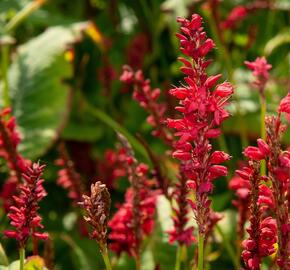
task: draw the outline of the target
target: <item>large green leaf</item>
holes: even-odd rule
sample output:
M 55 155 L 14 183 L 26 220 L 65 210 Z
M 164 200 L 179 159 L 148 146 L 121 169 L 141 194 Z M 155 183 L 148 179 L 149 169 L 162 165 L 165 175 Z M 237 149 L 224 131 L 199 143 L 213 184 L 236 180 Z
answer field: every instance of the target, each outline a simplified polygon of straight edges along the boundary
M 72 68 L 70 63 L 65 59 L 64 54 L 66 50 L 66 46 L 74 42 L 80 38 L 82 30 L 86 27 L 86 23 L 78 23 L 68 26 L 60 26 L 48 28 L 45 32 L 18 48 L 17 55 L 10 68 L 9 73 L 9 81 L 13 106 L 13 113 L 16 117 L 23 140 L 20 146 L 20 150 L 25 156 L 33 159 L 43 154 L 57 137 L 60 129 L 66 117 L 68 109 L 68 105 L 69 89 L 64 80 L 72 77 Z

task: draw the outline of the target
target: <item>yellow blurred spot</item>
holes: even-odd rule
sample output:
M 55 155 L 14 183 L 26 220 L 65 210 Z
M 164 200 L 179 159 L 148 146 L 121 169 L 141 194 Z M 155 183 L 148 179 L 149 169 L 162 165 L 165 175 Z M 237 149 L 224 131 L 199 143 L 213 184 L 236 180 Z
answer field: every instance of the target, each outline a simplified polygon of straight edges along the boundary
M 275 259 L 277 251 L 278 251 L 278 243 L 276 243 L 272 246 L 274 246 L 275 252 L 271 255 L 269 256 L 274 260 Z
M 102 49 L 104 49 L 104 39 L 101 33 L 97 27 L 94 23 L 90 22 L 87 27 L 86 32 L 98 46 Z
M 74 50 L 71 48 L 67 50 L 64 55 L 66 61 L 70 62 L 71 63 L 73 62 L 74 58 Z

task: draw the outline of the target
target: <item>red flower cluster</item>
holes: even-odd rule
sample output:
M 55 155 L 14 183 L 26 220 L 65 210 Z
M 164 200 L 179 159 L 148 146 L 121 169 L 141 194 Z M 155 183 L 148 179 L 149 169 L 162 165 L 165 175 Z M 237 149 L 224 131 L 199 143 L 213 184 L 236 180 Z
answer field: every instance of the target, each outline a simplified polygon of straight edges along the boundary
M 177 34 L 181 45 L 181 51 L 187 56 L 192 59 L 192 62 L 184 58 L 178 58 L 184 65 L 180 70 L 186 75 L 185 80 L 187 84 L 170 90 L 170 94 L 180 100 L 180 105 L 175 109 L 183 114 L 181 119 L 167 119 L 168 127 L 176 130 L 175 136 L 180 137 L 174 145 L 175 150 L 172 155 L 183 163 L 182 169 L 185 177 L 191 180 L 190 187 L 196 191 L 196 202 L 191 202 L 199 228 L 200 233 L 205 234 L 207 221 L 209 214 L 210 201 L 207 196 L 213 189 L 212 181 L 218 177 L 227 175 L 227 168 L 219 164 L 230 159 L 229 155 L 221 151 L 212 152 L 212 147 L 209 141 L 210 138 L 214 138 L 219 136 L 221 132 L 219 128 L 221 124 L 230 115 L 224 108 L 233 92 L 233 88 L 231 84 L 227 82 L 222 83 L 215 86 L 221 75 L 207 76 L 206 69 L 211 62 L 210 60 L 206 60 L 205 56 L 214 48 L 215 44 L 211 39 L 207 38 L 202 26 L 202 18 L 195 13 L 190 20 L 182 18 L 178 18 L 183 34 Z
M 281 137 L 285 130 L 285 126 L 281 124 L 280 113 L 289 111 L 287 104 L 287 101 L 289 106 L 289 93 L 288 96 L 281 101 L 279 108 L 279 113 L 278 117 L 272 116 L 266 117 L 266 130 L 267 136 L 266 141 L 269 147 L 270 151 L 269 155 L 266 157 L 269 179 L 271 180 L 273 193 L 275 214 L 278 230 L 278 242 L 277 263 L 281 269 L 289 269 L 290 263 L 290 228 L 289 205 L 290 170 L 290 152 L 286 150 L 281 150 Z
M 258 232 L 259 236 L 258 239 L 253 238 L 258 234 L 254 230 L 251 226 L 247 231 L 251 237 L 243 242 L 243 246 L 245 250 L 243 251 L 242 256 L 245 262 L 248 269 L 252 270 L 256 270 L 260 269 L 261 258 L 271 255 L 275 252 L 274 244 L 276 243 L 277 239 L 277 228 L 275 220 L 271 217 L 267 217 L 261 221 L 258 228 Z M 250 221 L 254 218 L 252 217 Z
M 133 214 L 134 209 L 133 206 L 133 192 L 131 188 L 127 190 L 125 197 L 125 202 L 121 205 L 120 205 L 118 210 L 108 224 L 111 229 L 111 233 L 109 234 L 109 238 L 112 242 L 109 246 L 113 251 L 120 255 L 121 252 L 127 252 L 131 256 L 137 257 L 136 251 L 138 248 L 139 244 L 135 234 Z M 140 215 L 140 233 L 142 234 L 141 239 L 142 241 L 146 236 L 150 235 L 154 228 L 154 218 L 156 203 L 157 194 L 153 192 L 150 192 L 145 188 L 140 191 L 140 205 L 138 210 Z
M 57 165 L 62 167 L 64 168 L 58 171 L 58 176 L 57 183 L 61 186 L 69 191 L 68 196 L 70 198 L 77 204 L 80 200 L 81 202 L 83 188 L 82 184 L 82 180 L 80 175 L 75 169 L 74 163 L 73 162 L 70 158 L 63 142 L 59 147 L 59 151 L 61 156 L 62 157 L 55 161 Z
M 115 183 L 120 177 L 124 177 L 126 175 L 127 171 L 125 165 L 124 167 L 124 163 L 126 159 L 126 154 L 125 149 L 121 148 L 116 151 L 115 151 L 111 149 L 107 149 L 104 154 L 103 160 L 98 160 L 98 166 L 99 178 L 105 180 L 106 186 L 110 189 L 114 187 L 115 187 Z
M 42 185 L 45 180 L 41 179 L 43 171 L 45 165 L 41 165 L 34 163 L 31 168 L 27 166 L 24 174 L 23 172 L 24 184 L 19 185 L 20 194 L 13 197 L 16 204 L 16 206 L 11 206 L 8 216 L 11 220 L 11 224 L 16 230 L 10 230 L 3 232 L 7 237 L 14 238 L 18 241 L 19 248 L 24 248 L 29 237 L 31 236 L 40 239 L 45 240 L 49 237 L 47 233 L 43 233 L 37 232 L 37 228 L 43 228 L 43 225 L 41 223 L 41 218 L 37 212 L 39 208 L 38 203 L 46 196 L 46 192 Z
M 134 155 L 133 150 L 127 139 L 118 133 L 119 140 L 126 154 L 124 160 L 128 176 L 131 186 L 126 192 L 125 201 L 108 224 L 112 231 L 109 236 L 112 241 L 110 248 L 119 254 L 123 251 L 127 252 L 130 255 L 135 257 L 136 261 L 140 261 L 140 250 L 143 239 L 152 232 L 154 223 L 155 204 L 158 193 L 159 195 L 159 190 L 154 191 L 150 189 L 152 185 L 147 176 L 148 170 L 148 166 L 142 163 L 138 163 Z
M 153 135 L 162 138 L 164 142 L 170 145 L 173 139 L 170 133 L 167 129 L 165 125 L 163 125 L 165 122 L 164 114 L 166 110 L 165 104 L 157 102 L 161 92 L 159 88 L 152 89 L 150 85 L 150 79 L 145 80 L 142 71 L 138 70 L 137 72 L 133 72 L 129 66 L 124 66 L 122 76 L 121 74 L 120 80 L 125 83 L 134 86 L 133 98 L 139 103 L 141 107 L 145 109 L 149 114 L 147 118 L 147 122 L 154 128 Z
M 262 96 L 264 96 L 265 86 L 269 78 L 269 72 L 268 72 L 272 67 L 272 65 L 268 64 L 268 63 L 265 57 L 257 57 L 255 61 L 251 62 L 247 61 L 245 61 L 246 66 L 251 70 L 252 70 L 253 75 L 255 78 L 255 80 L 253 84 L 259 91 Z
M 169 238 L 169 243 L 173 244 L 176 240 L 180 245 L 190 245 L 195 239 L 193 235 L 194 226 L 187 226 L 188 218 L 188 212 L 189 212 L 187 200 L 188 189 L 186 183 L 187 180 L 184 175 L 181 175 L 179 181 L 176 185 L 172 195 L 173 200 L 174 198 L 177 204 L 177 207 L 173 207 L 174 216 L 173 217 L 174 228 L 168 232 L 170 237 Z
M 237 198 L 232 201 L 233 205 L 237 208 L 238 212 L 238 221 L 237 232 L 240 240 L 244 238 L 244 227 L 249 215 L 250 192 L 250 184 L 249 180 L 246 180 L 241 177 L 237 174 L 230 180 L 229 184 L 229 188 L 235 191 L 235 194 Z
M 16 129 L 16 121 L 15 117 L 10 117 L 11 109 L 7 108 L 0 111 L 0 157 L 2 157 L 7 161 L 7 165 L 9 169 L 9 176 L 7 180 L 4 184 L 2 188 L 0 196 L 3 201 L 4 207 L 7 210 L 7 212 L 12 203 L 11 198 L 15 192 L 17 184 L 22 181 L 22 173 L 24 173 L 27 165 L 31 163 L 29 160 L 25 160 L 22 155 L 18 153 L 17 148 L 20 142 L 20 137 Z
M 250 227 L 246 230 L 249 234 L 249 238 L 243 241 L 243 245 L 244 251 L 242 252 L 242 256 L 247 268 L 245 269 L 255 270 L 259 270 L 262 257 L 265 257 L 274 253 L 275 252 L 274 245 L 277 240 L 277 230 L 275 221 L 270 217 L 264 218 L 265 204 L 270 206 L 273 202 L 270 200 L 271 196 L 271 192 L 263 185 L 261 185 L 261 182 L 264 178 L 260 176 L 260 159 L 257 160 L 250 158 L 248 165 L 241 170 L 237 170 L 236 172 L 243 180 L 246 186 L 248 186 L 247 181 L 250 185 L 250 189 L 249 193 L 250 199 Z
M 27 165 L 27 161 L 17 152 L 17 147 L 20 142 L 20 137 L 16 129 L 16 121 L 15 117 L 8 117 L 12 110 L 9 108 L 5 108 L 0 114 L 0 156 L 4 158 L 7 162 L 9 168 L 12 175 L 15 174 L 19 182 L 21 181 L 21 175 L 25 170 Z
M 233 8 L 226 19 L 226 20 L 221 23 L 221 28 L 224 29 L 231 29 L 235 27 L 238 23 L 242 21 L 247 17 L 248 13 L 248 11 L 246 7 L 244 6 L 237 6 Z

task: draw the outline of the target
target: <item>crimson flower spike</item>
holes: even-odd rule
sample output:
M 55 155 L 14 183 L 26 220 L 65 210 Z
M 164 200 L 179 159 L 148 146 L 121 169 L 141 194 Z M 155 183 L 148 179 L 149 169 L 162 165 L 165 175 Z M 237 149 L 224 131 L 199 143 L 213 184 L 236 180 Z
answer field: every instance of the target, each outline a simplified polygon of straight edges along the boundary
M 173 157 L 179 159 L 182 163 L 182 173 L 190 180 L 195 183 L 190 187 L 196 193 L 196 200 L 190 202 L 198 225 L 200 250 L 199 251 L 200 257 L 199 261 L 203 261 L 203 249 L 204 239 L 208 229 L 210 208 L 211 200 L 207 197 L 213 191 L 213 186 L 212 181 L 221 176 L 227 176 L 227 168 L 219 164 L 230 159 L 229 155 L 221 151 L 213 151 L 209 139 L 218 137 L 221 133 L 220 128 L 221 123 L 230 116 L 225 109 L 227 102 L 233 93 L 233 87 L 230 83 L 226 82 L 216 85 L 222 74 L 208 76 L 206 70 L 211 61 L 206 59 L 207 54 L 215 47 L 213 40 L 208 38 L 203 30 L 202 23 L 202 18 L 197 14 L 193 14 L 190 20 L 179 18 L 177 20 L 181 25 L 182 34 L 176 34 L 180 41 L 181 51 L 187 58 L 181 57 L 178 59 L 184 64 L 181 70 L 185 75 L 185 84 L 170 90 L 170 94 L 180 100 L 180 105 L 175 109 L 183 115 L 180 119 L 167 119 L 168 127 L 176 130 L 175 136 L 180 137 L 174 146 Z M 203 268 L 203 262 L 200 262 L 199 269 Z
M 63 141 L 59 146 L 58 151 L 59 149 L 60 157 L 57 161 L 56 159 L 56 164 L 63 167 L 62 169 L 58 171 L 58 176 L 57 183 L 64 188 L 68 190 L 68 197 L 72 199 L 75 204 L 79 202 L 81 199 L 84 188 L 82 184 L 82 179 L 80 174 L 76 171 L 74 163 L 70 158 L 69 154 Z
M 249 158 L 248 165 L 241 170 L 236 171 L 237 175 L 241 177 L 245 182 L 249 182 L 250 188 L 249 187 L 250 207 L 250 225 L 247 231 L 249 235 L 248 239 L 244 240 L 242 244 L 243 248 L 242 256 L 247 270 L 260 270 L 261 261 L 263 257 L 269 256 L 275 252 L 274 244 L 276 243 L 277 237 L 277 232 L 276 223 L 274 219 L 270 217 L 265 217 L 265 210 L 267 209 L 263 204 L 273 204 L 263 199 L 267 196 L 270 197 L 269 191 L 266 186 L 261 184 L 262 180 L 268 180 L 264 177 L 260 176 L 260 162 L 265 153 L 261 153 L 261 155 L 252 154 L 251 151 L 254 147 L 250 146 L 244 150 L 244 155 Z
M 282 113 L 290 114 L 290 92 L 288 94 L 281 102 L 278 111 L 278 116 L 269 116 L 265 118 L 266 128 L 266 142 L 263 147 L 268 149 L 268 154 L 266 159 L 269 176 L 272 183 L 273 194 L 274 196 L 275 212 L 278 230 L 278 242 L 277 263 L 280 270 L 285 270 L 290 268 L 290 228 L 289 205 L 290 170 L 290 150 L 281 150 L 281 138 L 286 129 L 286 126 L 282 125 L 280 117 Z
M 156 200 L 159 190 L 150 190 L 151 186 L 156 183 L 148 180 L 147 175 L 149 170 L 147 165 L 138 162 L 135 157 L 133 150 L 127 139 L 118 133 L 119 140 L 126 153 L 126 158 L 125 160 L 128 176 L 131 186 L 126 192 L 125 201 L 121 206 L 120 204 L 118 210 L 109 223 L 111 230 L 109 237 L 111 241 L 110 248 L 119 255 L 124 251 L 128 253 L 129 255 L 134 257 L 136 264 L 136 269 L 140 269 L 141 265 L 141 246 L 143 241 L 146 236 L 150 235 L 154 228 L 154 217 L 156 204 Z
M 165 104 L 157 101 L 159 97 L 161 92 L 159 88 L 152 89 L 150 84 L 150 80 L 144 78 L 143 71 L 139 70 L 135 72 L 128 66 L 123 66 L 123 72 L 120 78 L 121 81 L 129 85 L 133 85 L 134 88 L 133 97 L 139 104 L 143 108 L 150 114 L 147 118 L 147 122 L 155 129 L 152 133 L 154 136 L 159 137 L 168 145 L 171 145 L 173 139 L 171 134 L 167 128 L 165 124 L 165 118 L 164 114 L 166 110 Z
M 9 108 L 1 110 L 0 115 L 0 156 L 4 157 L 7 162 L 9 168 L 16 177 L 19 183 L 22 181 L 22 174 L 26 169 L 26 162 L 22 156 L 17 152 L 17 147 L 20 142 L 20 137 L 16 129 L 16 121 L 15 117 L 8 117 L 12 110 Z
M 24 249 L 26 245 L 28 239 L 31 237 L 43 240 L 45 240 L 49 237 L 47 233 L 41 233 L 36 230 L 39 228 L 43 228 L 41 221 L 42 219 L 37 212 L 39 208 L 38 204 L 47 194 L 45 190 L 42 185 L 44 181 L 41 177 L 42 177 L 43 171 L 45 165 L 39 165 L 38 163 L 34 163 L 31 167 L 26 166 L 26 170 L 23 174 L 24 183 L 19 185 L 19 189 L 20 193 L 18 196 L 13 196 L 15 202 L 15 206 L 11 206 L 8 216 L 12 222 L 10 223 L 16 230 L 8 230 L 3 233 L 8 237 L 14 238 L 18 241 L 18 245 L 20 249 Z
M 262 98 L 264 98 L 265 94 L 265 86 L 269 79 L 269 70 L 273 67 L 267 61 L 265 57 L 257 57 L 254 62 L 246 61 L 245 60 L 245 64 L 251 71 L 252 69 L 253 76 L 255 77 L 255 81 L 253 82 L 254 88 L 255 86 L 258 90 Z

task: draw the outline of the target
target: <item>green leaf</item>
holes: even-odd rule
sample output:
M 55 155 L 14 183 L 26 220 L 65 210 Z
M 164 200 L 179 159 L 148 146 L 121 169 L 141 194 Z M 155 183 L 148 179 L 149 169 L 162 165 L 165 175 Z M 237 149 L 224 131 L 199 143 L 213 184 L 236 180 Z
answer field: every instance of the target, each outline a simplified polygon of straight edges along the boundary
M 8 266 L 9 263 L 8 260 L 7 256 L 4 249 L 3 248 L 2 244 L 0 244 L 0 265 L 3 266 Z
M 13 113 L 16 117 L 19 126 L 19 130 L 23 139 L 19 148 L 25 157 L 34 159 L 45 153 L 45 152 L 57 137 L 68 112 L 68 105 L 69 89 L 64 80 L 72 77 L 72 68 L 70 63 L 65 59 L 64 55 L 67 45 L 72 43 L 79 39 L 81 35 L 81 30 L 86 27 L 87 23 L 78 23 L 68 26 L 60 26 L 48 28 L 45 32 L 21 46 L 18 49 L 17 55 L 10 68 L 9 73 L 9 83 L 11 90 L 11 95 L 13 106 Z
M 266 43 L 265 48 L 264 50 L 266 55 L 270 55 L 273 51 L 279 47 L 288 43 L 289 45 L 290 41 L 290 28 L 287 28 L 282 31 L 274 37 L 272 38 Z

